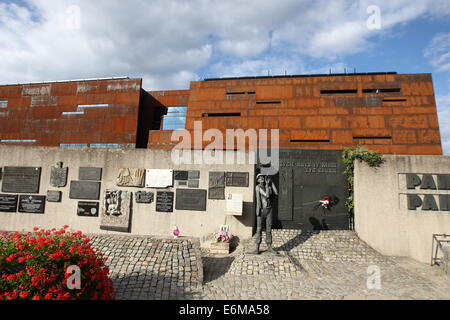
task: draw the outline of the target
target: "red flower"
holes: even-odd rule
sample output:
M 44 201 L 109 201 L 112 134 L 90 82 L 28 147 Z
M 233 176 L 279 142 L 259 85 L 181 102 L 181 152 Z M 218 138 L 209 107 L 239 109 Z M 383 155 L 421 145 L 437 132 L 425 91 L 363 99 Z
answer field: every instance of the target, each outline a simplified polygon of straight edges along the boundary
M 25 299 L 29 296 L 29 292 L 28 291 L 24 291 L 19 294 L 19 296 L 23 299 Z

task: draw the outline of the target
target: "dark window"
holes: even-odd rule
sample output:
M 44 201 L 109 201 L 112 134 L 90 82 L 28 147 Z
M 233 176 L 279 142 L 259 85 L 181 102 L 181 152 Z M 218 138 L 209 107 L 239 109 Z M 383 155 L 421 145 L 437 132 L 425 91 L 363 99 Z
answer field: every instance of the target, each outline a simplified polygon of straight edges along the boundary
M 368 139 L 379 140 L 388 139 L 392 139 L 392 137 L 388 136 L 354 136 L 353 139 Z
M 372 89 L 363 89 L 363 93 L 397 93 L 401 92 L 401 89 L 399 88 L 374 88 Z
M 390 98 L 387 98 L 383 99 L 383 102 L 405 102 L 408 100 L 406 99 L 400 99 Z
M 241 116 L 241 113 L 204 113 L 203 112 L 202 117 L 237 117 Z
M 301 143 L 310 142 L 322 143 L 325 142 L 330 142 L 330 140 L 326 139 L 310 140 L 301 140 L 293 139 L 289 141 L 292 142 L 303 142 Z
M 253 91 L 248 91 L 246 92 L 227 92 L 227 95 L 253 95 L 257 93 Z
M 340 90 L 321 90 L 321 94 L 355 94 L 359 91 L 356 89 L 344 89 Z
M 176 130 L 185 129 L 186 120 L 187 106 L 177 106 L 175 107 L 168 107 L 168 109 L 167 114 L 163 116 L 163 119 L 162 130 Z
M 278 101 L 257 101 L 256 104 L 281 104 L 281 101 L 277 100 Z

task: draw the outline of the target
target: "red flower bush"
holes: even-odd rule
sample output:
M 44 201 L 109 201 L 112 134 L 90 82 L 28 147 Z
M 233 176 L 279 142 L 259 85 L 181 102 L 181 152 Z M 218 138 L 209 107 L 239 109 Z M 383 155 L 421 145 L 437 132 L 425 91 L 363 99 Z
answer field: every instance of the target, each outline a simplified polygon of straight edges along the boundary
M 106 258 L 99 252 L 91 247 L 90 239 L 84 235 L 80 231 L 74 232 L 67 231 L 68 225 L 59 230 L 46 230 L 35 228 L 33 232 L 25 234 L 13 233 L 0 233 L 0 300 L 14 300 L 18 299 L 33 300 L 82 300 L 95 299 L 107 300 L 116 298 L 112 281 L 109 277 L 109 269 L 105 264 Z M 80 273 L 80 289 L 74 288 L 73 275 L 70 266 L 78 266 Z

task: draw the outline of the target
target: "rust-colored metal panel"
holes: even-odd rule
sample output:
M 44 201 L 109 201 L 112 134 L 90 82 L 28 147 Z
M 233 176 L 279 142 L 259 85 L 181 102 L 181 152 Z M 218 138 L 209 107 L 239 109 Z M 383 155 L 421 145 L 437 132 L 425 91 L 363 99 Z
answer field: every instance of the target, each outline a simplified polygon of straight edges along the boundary
M 30 145 L 46 146 L 58 146 L 62 143 L 81 143 L 88 144 L 99 143 L 136 144 L 136 128 L 140 105 L 141 79 L 111 79 L 109 80 L 74 81 L 5 86 L 0 86 L 1 98 L 9 101 L 6 108 L 7 116 L 7 125 L 0 126 L 0 140 L 37 140 Z M 120 131 L 120 135 L 114 135 L 114 125 L 118 122 L 124 124 Z

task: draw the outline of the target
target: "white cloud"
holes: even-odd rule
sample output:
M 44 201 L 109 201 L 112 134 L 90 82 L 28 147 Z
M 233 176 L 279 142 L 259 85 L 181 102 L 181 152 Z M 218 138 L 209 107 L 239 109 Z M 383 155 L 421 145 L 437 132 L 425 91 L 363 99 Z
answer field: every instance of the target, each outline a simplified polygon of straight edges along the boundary
M 226 0 L 130 0 L 126 2 L 115 0 L 24 0 L 27 6 L 6 2 L 0 2 L 0 58 L 1 64 L 0 83 L 4 83 L 126 75 L 144 78 L 144 88 L 151 89 L 187 88 L 190 80 L 198 79 L 200 69 L 225 73 L 217 75 L 255 75 L 266 74 L 269 67 L 273 74 L 282 74 L 285 68 L 290 74 L 303 72 L 302 57 L 325 58 L 330 60 L 329 64 L 339 64 L 345 56 L 368 50 L 377 45 L 372 40 L 381 34 L 388 34 L 393 27 L 407 23 L 420 16 L 435 18 L 450 13 L 450 2 L 443 0 L 384 0 L 338 1 L 318 0 L 314 1 L 298 0 Z M 367 10 L 368 5 L 377 5 L 381 8 L 382 30 L 370 30 L 365 23 L 369 17 Z M 67 27 L 69 17 L 66 9 L 71 5 L 78 5 L 81 11 L 81 28 L 73 30 Z M 271 52 L 284 52 L 280 56 Z
M 445 34 L 441 33 L 436 35 L 431 41 L 424 51 L 424 55 L 430 62 L 438 71 L 450 71 L 450 33 Z
M 437 102 L 438 114 L 440 126 L 440 130 L 442 143 L 444 154 L 450 155 L 450 94 L 445 95 L 437 95 L 436 98 Z

